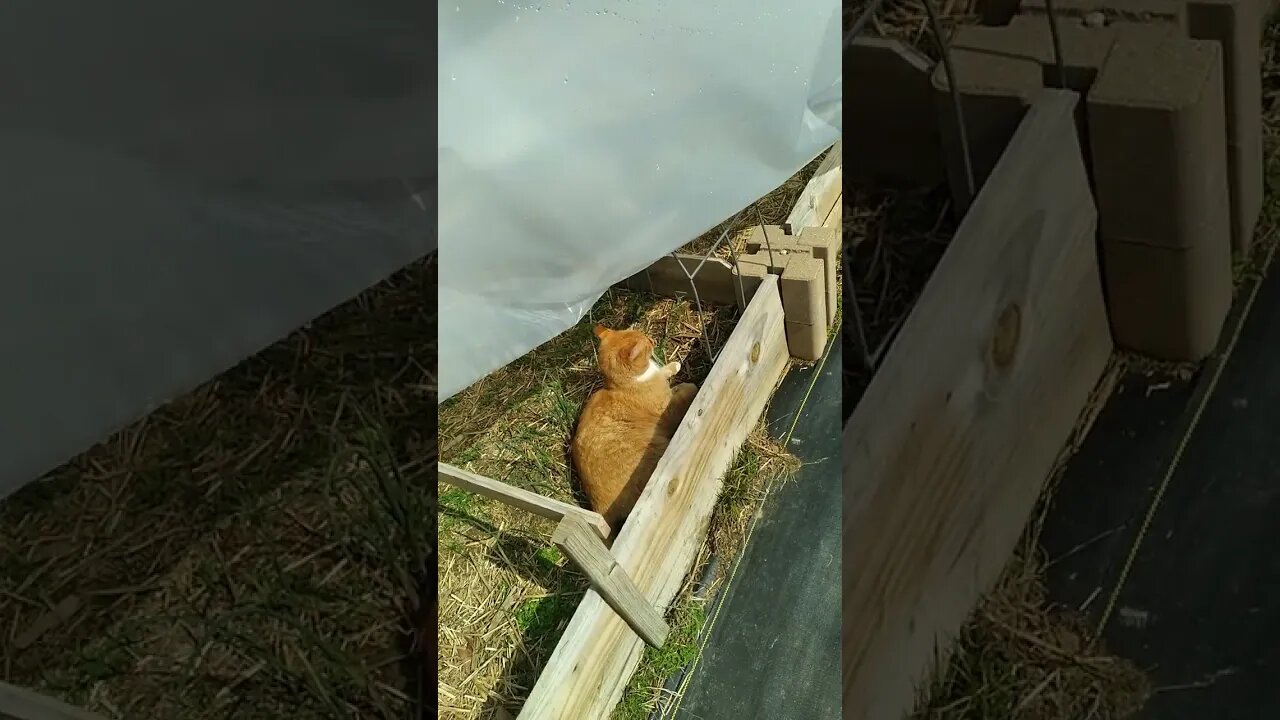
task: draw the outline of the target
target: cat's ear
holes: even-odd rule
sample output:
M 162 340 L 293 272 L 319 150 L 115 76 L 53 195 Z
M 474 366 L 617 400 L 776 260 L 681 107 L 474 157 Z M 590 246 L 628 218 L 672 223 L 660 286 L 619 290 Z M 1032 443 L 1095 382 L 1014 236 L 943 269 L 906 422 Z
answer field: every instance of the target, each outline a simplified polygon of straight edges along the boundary
M 637 339 L 629 348 L 627 352 L 628 361 L 633 363 L 640 359 L 646 350 L 644 341 Z
M 596 337 L 602 339 L 612 331 L 600 324 L 596 324 L 593 329 L 593 331 Z

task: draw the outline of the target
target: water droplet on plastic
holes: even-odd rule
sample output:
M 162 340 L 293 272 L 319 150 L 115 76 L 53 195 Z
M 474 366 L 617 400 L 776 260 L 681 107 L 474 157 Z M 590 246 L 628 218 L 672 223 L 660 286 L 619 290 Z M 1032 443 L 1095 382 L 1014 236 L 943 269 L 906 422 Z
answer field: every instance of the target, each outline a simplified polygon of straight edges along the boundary
M 451 78 L 454 81 L 458 80 L 456 75 L 452 75 Z
M 660 171 L 661 169 L 660 165 L 655 165 L 655 169 L 656 171 Z
M 563 83 L 566 84 L 569 82 L 569 79 L 566 75 L 563 79 Z
M 520 17 L 521 16 L 517 15 L 513 17 L 515 22 L 519 22 L 520 21 Z
M 656 89 L 651 89 L 650 95 L 652 96 L 656 96 Z

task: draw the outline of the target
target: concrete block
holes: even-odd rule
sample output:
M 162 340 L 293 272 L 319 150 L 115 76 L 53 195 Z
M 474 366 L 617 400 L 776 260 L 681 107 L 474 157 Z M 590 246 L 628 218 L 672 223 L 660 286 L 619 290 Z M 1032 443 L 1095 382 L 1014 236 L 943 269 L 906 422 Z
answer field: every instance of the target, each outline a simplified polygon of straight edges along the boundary
M 858 78 L 847 89 L 845 138 L 850 142 L 856 162 L 846 167 L 844 171 L 865 180 L 893 179 L 932 185 L 942 179 L 943 163 L 938 130 L 932 110 L 933 102 L 929 79 L 933 63 L 919 52 L 897 40 L 863 36 L 855 39 L 844 53 L 844 76 Z
M 1168 248 L 1104 239 L 1102 243 L 1102 257 L 1112 333 L 1118 345 L 1143 354 L 1170 361 L 1197 361 L 1209 355 L 1216 345 L 1232 301 L 1231 258 L 1211 244 L 1197 244 L 1184 248 Z
M 1224 85 L 1226 109 L 1226 135 L 1233 250 L 1242 254 L 1247 252 L 1252 244 L 1254 230 L 1262 207 L 1264 166 L 1263 159 L 1262 123 L 1261 36 L 1264 27 L 1263 14 L 1256 0 L 1190 0 L 1187 4 L 1189 35 L 1194 38 L 1219 42 L 1223 50 Z
M 785 319 L 789 321 L 826 327 L 827 321 L 825 278 L 824 263 L 808 254 L 798 253 L 791 253 L 787 257 L 779 282 L 779 286 Z
M 967 26 L 958 29 L 952 43 L 952 57 L 973 167 L 975 190 L 979 189 L 993 168 L 1024 115 L 1032 96 L 1043 87 L 1042 68 L 1035 58 L 1028 55 L 993 51 L 992 47 L 1008 41 L 1008 28 Z M 972 202 L 966 183 L 958 125 L 945 68 L 940 64 L 935 68 L 932 78 L 935 102 L 934 110 L 940 130 L 946 174 L 956 212 L 961 215 Z
M 1144 23 L 1155 22 L 1168 22 L 1180 28 L 1186 28 L 1186 0 L 1055 0 L 1054 8 L 1060 20 L 1078 20 L 1091 13 L 1100 12 L 1107 17 L 1109 23 L 1123 21 Z M 1020 12 L 1035 16 L 1043 22 L 1047 11 L 1045 0 L 1022 0 Z M 1063 27 L 1074 23 L 1063 21 Z
M 772 268 L 766 255 L 744 255 L 739 257 L 736 267 L 737 273 L 741 280 L 743 292 L 743 296 L 738 301 L 739 310 L 745 310 L 746 306 L 754 295 L 764 277 L 771 273 Z
M 752 294 L 765 274 L 779 275 L 779 287 L 787 331 L 789 352 L 795 357 L 807 360 L 817 359 L 823 350 L 828 327 L 824 278 L 824 263 L 806 252 L 775 247 L 771 258 L 767 250 L 741 255 L 738 259 L 738 269 L 745 285 Z M 783 243 L 795 243 L 794 236 L 783 236 L 789 238 Z M 774 237 L 770 234 L 771 245 Z
M 1230 228 L 1226 163 L 1221 54 L 1218 44 L 1170 36 L 1139 35 L 1121 31 L 1087 99 L 1095 191 L 1098 205 L 1100 234 L 1107 238 L 1177 249 L 1207 242 L 1229 252 Z
M 1171 36 L 1160 38 L 1121 31 L 1087 101 L 1105 280 L 1114 337 L 1118 345 L 1168 360 L 1198 360 L 1212 349 L 1230 304 L 1231 222 L 1227 170 L 1221 48 L 1216 43 Z
M 841 290 L 838 275 L 840 262 L 841 240 L 840 232 L 835 228 L 818 228 L 811 227 L 802 229 L 796 237 L 801 247 L 807 247 L 814 258 L 822 262 L 824 279 L 826 318 L 827 327 L 835 325 L 837 306 L 837 298 Z
M 828 326 L 833 325 L 835 321 L 837 295 L 840 291 L 837 274 L 840 261 L 841 241 L 839 232 L 834 228 L 807 227 L 801 229 L 798 235 L 787 235 L 781 226 L 755 226 L 745 244 L 745 251 L 751 254 L 762 253 L 766 255 L 770 246 L 777 256 L 799 252 L 821 261 L 823 268 L 823 285 L 825 292 L 826 322 Z M 766 246 L 765 239 L 766 233 L 769 241 Z
M 812 361 L 820 359 L 825 348 L 828 331 L 826 323 L 811 324 L 789 321 L 785 321 L 784 325 L 788 346 L 789 353 L 794 357 L 801 360 Z
M 770 248 L 776 251 L 795 251 L 808 250 L 801 246 L 798 236 L 790 235 L 784 227 L 777 225 L 754 225 L 744 244 L 746 253 L 751 254 L 766 252 Z
M 704 263 L 701 255 L 677 254 L 661 257 L 647 268 L 625 280 L 622 284 L 629 289 L 667 297 L 693 297 L 695 283 L 697 288 L 697 298 L 703 305 L 738 305 L 737 280 L 728 262 L 719 258 L 710 258 Z M 692 283 L 685 271 L 695 272 Z

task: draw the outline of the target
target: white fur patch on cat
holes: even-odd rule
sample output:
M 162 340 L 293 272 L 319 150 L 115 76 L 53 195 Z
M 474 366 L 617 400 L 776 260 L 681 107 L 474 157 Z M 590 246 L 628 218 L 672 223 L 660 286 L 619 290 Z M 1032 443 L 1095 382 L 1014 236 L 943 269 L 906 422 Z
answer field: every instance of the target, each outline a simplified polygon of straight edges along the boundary
M 651 356 L 647 369 L 642 373 L 636 377 L 636 382 L 645 382 L 657 378 L 662 368 Z
M 659 378 L 666 379 L 672 377 L 679 372 L 681 365 L 679 361 L 674 361 L 666 365 L 659 365 L 655 359 L 651 357 L 647 369 L 642 373 L 634 377 L 635 382 L 642 383 L 650 381 Z

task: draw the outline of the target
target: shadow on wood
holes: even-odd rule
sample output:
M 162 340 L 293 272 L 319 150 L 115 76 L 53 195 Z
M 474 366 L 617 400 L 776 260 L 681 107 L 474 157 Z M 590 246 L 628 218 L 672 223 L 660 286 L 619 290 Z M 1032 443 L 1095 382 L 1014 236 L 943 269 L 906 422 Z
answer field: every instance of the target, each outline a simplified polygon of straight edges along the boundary
M 1066 90 L 1040 93 L 973 205 L 846 427 L 844 439 L 843 632 L 844 716 L 856 720 L 899 720 L 911 713 L 919 691 L 982 594 L 992 586 L 1010 555 L 1056 458 L 1103 371 L 1112 347 L 1102 296 L 1095 249 L 1096 215 L 1072 118 L 1079 96 Z

